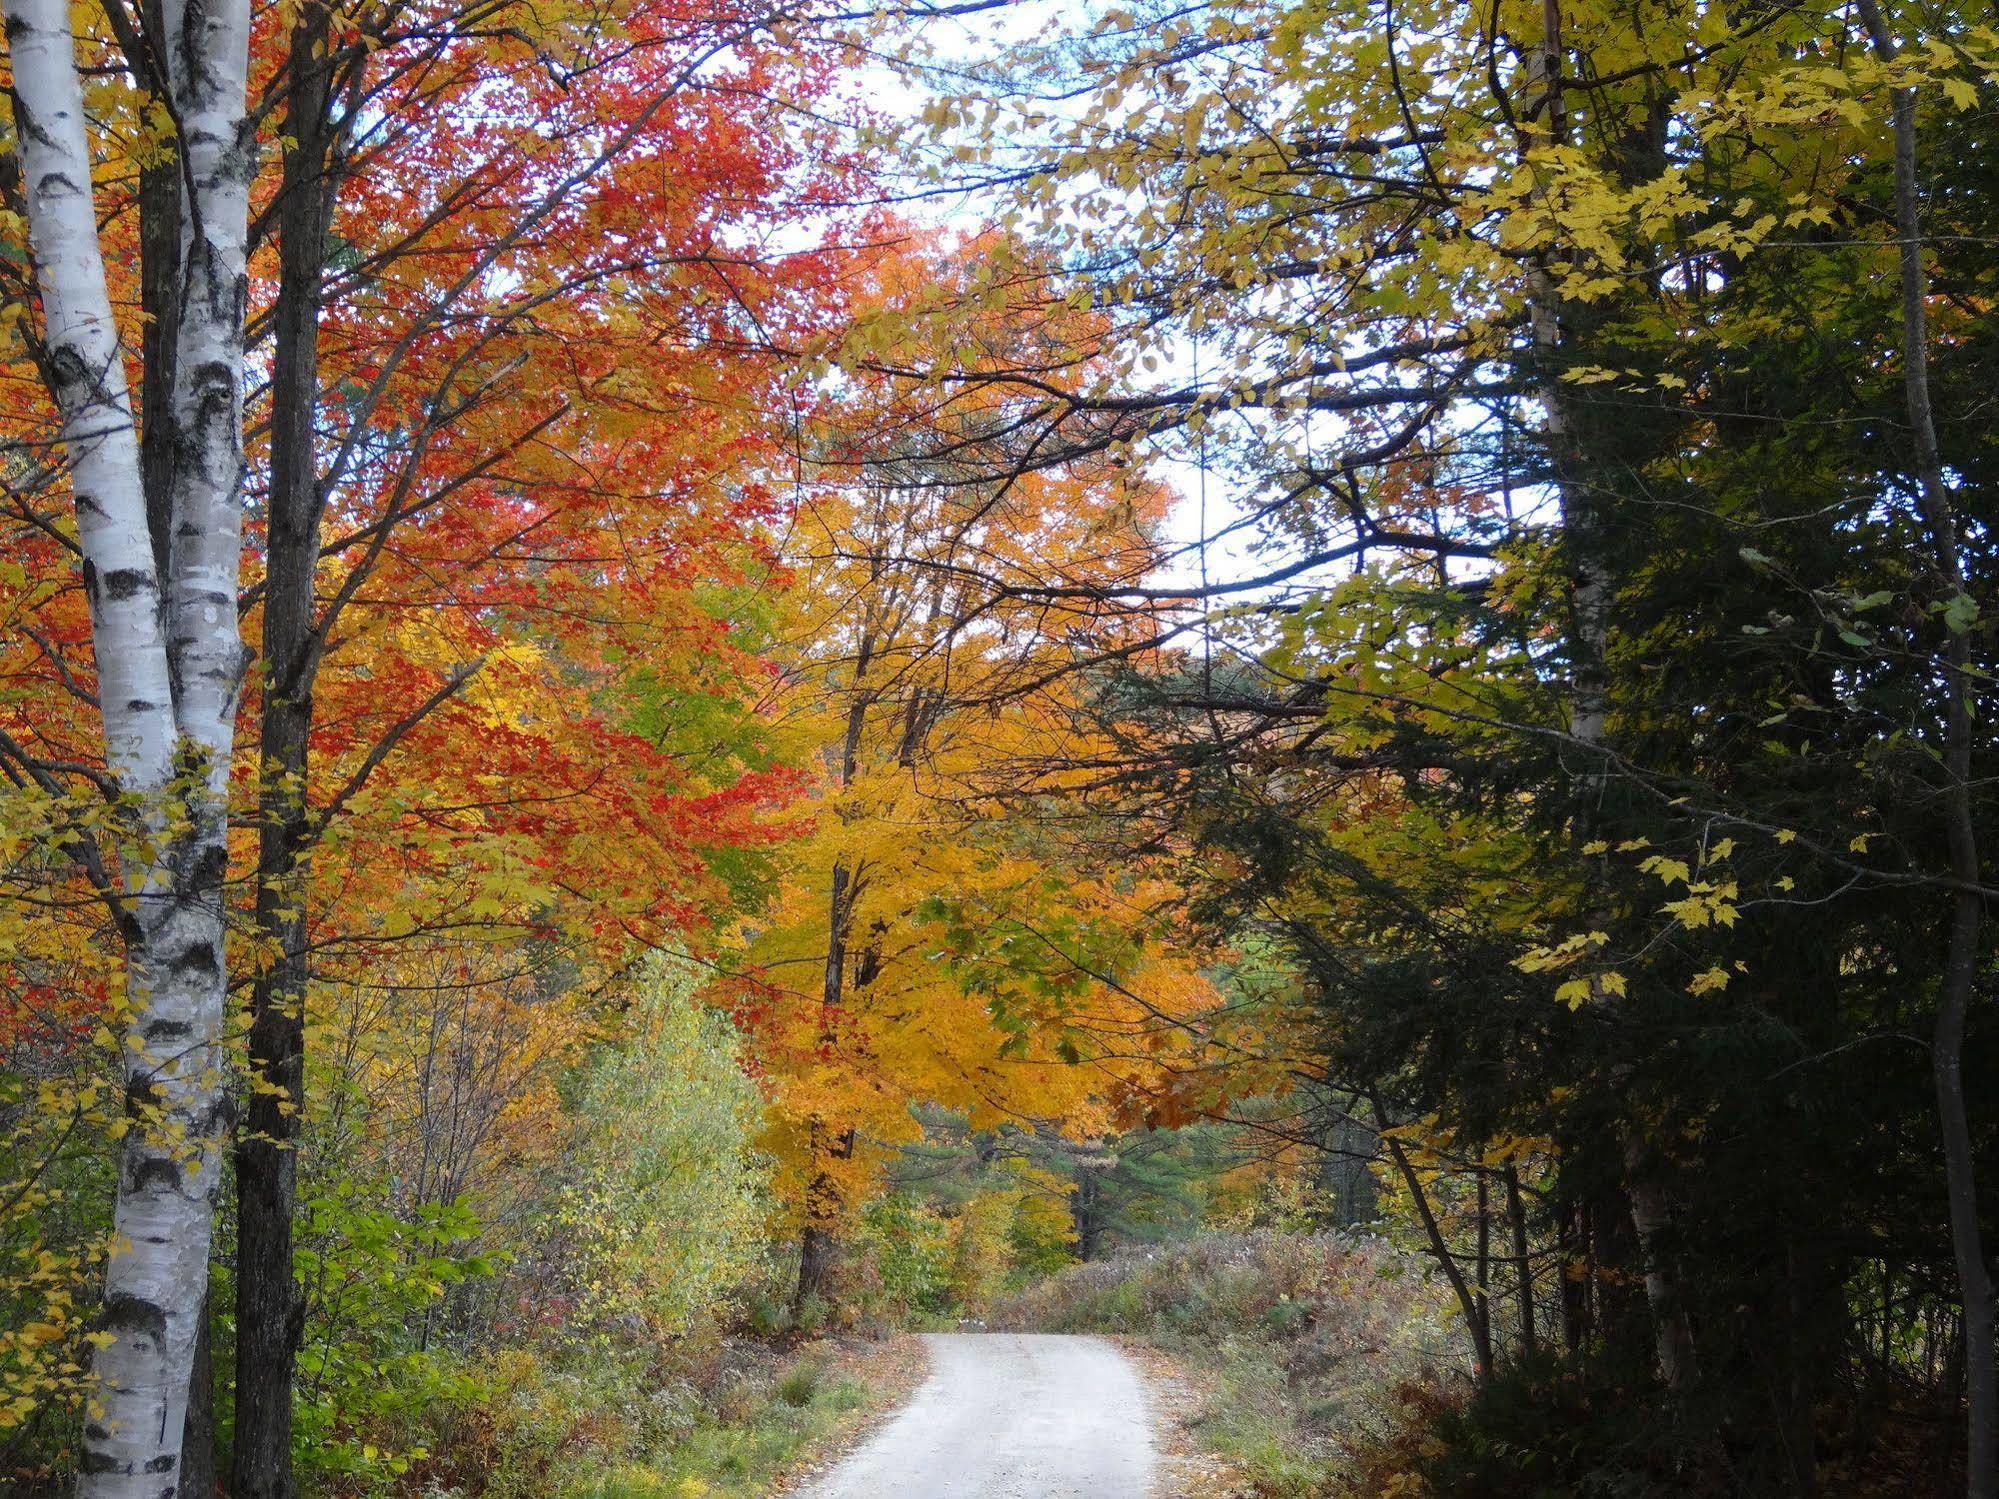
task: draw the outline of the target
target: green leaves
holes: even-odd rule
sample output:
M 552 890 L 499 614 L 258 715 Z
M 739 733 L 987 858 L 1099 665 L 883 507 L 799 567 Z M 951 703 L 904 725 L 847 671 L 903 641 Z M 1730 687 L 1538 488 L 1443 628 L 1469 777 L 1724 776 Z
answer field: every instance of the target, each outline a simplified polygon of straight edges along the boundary
M 402 1474 L 428 1454 L 422 1445 L 391 1444 L 381 1433 L 412 1430 L 407 1414 L 440 1402 L 473 1400 L 486 1389 L 479 1372 L 442 1346 L 428 1346 L 422 1332 L 443 1310 L 444 1300 L 455 1288 L 502 1273 L 508 1257 L 478 1248 L 486 1227 L 464 1199 L 402 1207 L 383 1206 L 361 1183 L 338 1178 L 300 1201 L 301 1237 L 295 1260 L 310 1300 L 301 1362 L 312 1376 L 302 1382 L 295 1412 L 298 1460 L 307 1474 L 372 1483 Z
M 727 1016 L 695 998 L 697 976 L 691 968 L 657 956 L 646 963 L 636 986 L 631 1038 L 602 1048 L 581 1078 L 569 1146 L 569 1179 L 549 1235 L 566 1262 L 566 1279 L 577 1297 L 576 1332 L 587 1335 L 611 1320 L 641 1316 L 663 1337 L 680 1336 L 713 1314 L 723 1297 L 759 1262 L 768 1195 L 768 1162 L 754 1144 L 761 1122 L 761 1098 L 740 1062 L 741 1038 Z

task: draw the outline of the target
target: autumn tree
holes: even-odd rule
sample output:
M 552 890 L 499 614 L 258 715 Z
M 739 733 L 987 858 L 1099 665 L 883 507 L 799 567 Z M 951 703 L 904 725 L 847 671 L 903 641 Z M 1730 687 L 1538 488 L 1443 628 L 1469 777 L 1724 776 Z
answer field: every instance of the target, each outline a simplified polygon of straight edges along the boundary
M 265 1075 L 240 1177 L 246 1273 L 239 1288 L 239 1389 L 279 1390 L 288 1361 L 287 1140 L 294 1127 L 308 915 L 301 863 L 327 822 L 430 713 L 491 665 L 485 611 L 500 608 L 542 635 L 543 659 L 608 680 L 630 660 L 709 652 L 725 653 L 719 624 L 666 625 L 667 600 L 684 601 L 696 574 L 756 565 L 742 530 L 768 512 L 750 449 L 782 435 L 744 427 L 775 367 L 723 367 L 705 348 L 746 344 L 787 327 L 818 269 L 805 254 L 772 268 L 719 238 L 761 234 L 818 189 L 779 130 L 743 117 L 742 92 L 783 87 L 804 95 L 793 60 L 742 48 L 761 12 L 655 11 L 514 23 L 488 8 L 411 19 L 392 9 L 341 20 L 310 13 L 277 63 L 295 141 L 275 203 L 279 267 L 274 299 L 270 543 L 265 584 L 264 845 L 259 852 L 260 924 L 277 957 L 252 1002 L 251 1063 Z M 441 601 L 470 628 L 423 645 L 405 631 L 393 646 L 411 690 L 317 810 L 308 778 L 317 685 L 343 621 L 436 590 L 436 568 L 461 570 Z M 273 1395 L 268 1417 L 239 1411 L 238 1486 L 284 1466 L 283 1398 Z M 639 900 L 628 921 L 681 899 L 668 885 L 642 892 L 604 862 L 591 881 L 600 924 L 621 895 Z M 547 786 L 527 841 L 583 852 L 546 803 L 589 793 Z M 580 588 L 601 600 L 589 631 L 571 628 L 567 595 Z M 659 358 L 669 346 L 692 357 L 672 371 Z M 605 522 L 614 516 L 620 543 L 604 551 Z M 425 182 L 415 204 L 393 184 Z M 657 774 L 667 763 L 626 740 Z
M 942 1103 L 987 1123 L 1018 1115 L 1089 1125 L 1117 1103 L 1127 1072 L 1201 1001 L 1202 986 L 1181 960 L 1161 954 L 1144 879 L 1088 864 L 999 799 L 1038 748 L 1072 739 L 1078 722 L 1063 683 L 1076 660 L 1145 643 L 1143 633 L 1104 634 L 1092 610 L 1008 593 L 1049 573 L 1129 577 L 1147 568 L 1160 492 L 1135 470 L 1086 461 L 1005 487 L 966 482 L 1008 434 L 1012 411 L 954 414 L 963 459 L 901 456 L 939 438 L 925 400 L 857 375 L 847 412 L 822 441 L 812 498 L 800 510 L 790 548 L 795 605 L 780 647 L 785 723 L 821 766 L 812 827 L 768 913 L 750 921 L 739 979 L 720 987 L 751 1034 L 772 1094 L 773 1142 L 786 1167 L 801 1246 L 798 1303 L 825 1294 L 836 1240 L 879 1181 L 883 1147 L 915 1136 L 912 1102 Z M 915 244 L 881 261 L 879 295 L 892 302 L 927 296 L 926 277 L 954 277 L 1003 246 L 981 239 L 953 250 Z M 1000 317 L 963 336 L 1019 343 L 1047 336 Z

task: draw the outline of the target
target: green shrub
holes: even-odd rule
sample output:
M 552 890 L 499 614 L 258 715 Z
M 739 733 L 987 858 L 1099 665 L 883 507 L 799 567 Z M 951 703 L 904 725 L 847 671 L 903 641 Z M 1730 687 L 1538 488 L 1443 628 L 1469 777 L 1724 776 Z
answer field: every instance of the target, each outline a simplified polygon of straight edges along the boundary
M 881 1306 L 867 1309 L 894 1319 L 917 1313 L 941 1314 L 950 1308 L 952 1297 L 952 1227 L 944 1216 L 910 1195 L 894 1192 L 867 1205 L 849 1247 L 849 1254 L 873 1264 Z
M 565 1168 L 572 1178 L 557 1204 L 551 1258 L 571 1271 L 564 1289 L 574 1308 L 570 1320 L 613 1320 L 641 1314 L 663 1335 L 676 1336 L 714 1316 L 732 1290 L 759 1269 L 770 1165 L 752 1144 L 761 1122 L 761 1099 L 739 1058 L 740 1039 L 727 1017 L 696 1002 L 686 969 L 657 958 L 647 966 L 635 997 L 632 1038 L 595 1056 L 582 1078 L 576 1102 L 577 1127 Z
M 1274 1336 L 1280 1338 L 1296 1337 L 1309 1323 L 1313 1313 L 1309 1303 L 1293 1300 L 1286 1294 L 1263 1313 L 1262 1321 L 1265 1328 Z
M 301 1347 L 293 1432 L 301 1480 L 309 1486 L 335 1483 L 354 1490 L 391 1482 L 428 1454 L 420 1413 L 438 1405 L 479 1400 L 489 1389 L 482 1370 L 427 1334 L 442 1318 L 450 1291 L 496 1274 L 499 1262 L 476 1249 L 482 1224 L 462 1203 L 394 1212 L 374 1205 L 359 1186 L 336 1183 L 301 1203 L 303 1229 L 297 1255 L 301 1281 L 313 1291 L 306 1337 Z
M 803 1407 L 810 1404 L 818 1390 L 822 1373 L 818 1367 L 810 1363 L 802 1363 L 788 1372 L 778 1384 L 777 1393 L 784 1403 L 794 1408 Z
M 744 1296 L 742 1311 L 743 1326 L 754 1336 L 765 1341 L 775 1341 L 793 1330 L 793 1321 L 789 1302 L 779 1289 L 772 1287 L 760 1287 Z
M 828 1300 L 816 1294 L 809 1294 L 799 1299 L 791 1315 L 792 1330 L 807 1336 L 817 1335 L 831 1325 L 834 1319 L 835 1308 Z

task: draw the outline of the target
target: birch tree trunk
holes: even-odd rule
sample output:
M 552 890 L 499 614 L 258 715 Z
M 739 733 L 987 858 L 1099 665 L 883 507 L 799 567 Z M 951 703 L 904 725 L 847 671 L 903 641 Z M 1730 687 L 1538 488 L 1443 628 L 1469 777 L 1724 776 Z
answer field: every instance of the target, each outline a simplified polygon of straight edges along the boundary
M 229 1102 L 220 1040 L 225 987 L 222 887 L 226 863 L 226 791 L 243 660 L 236 601 L 240 542 L 242 318 L 249 162 L 241 148 L 249 18 L 246 0 L 225 0 L 213 9 L 164 6 L 175 115 L 181 127 L 183 308 L 166 411 L 174 454 L 167 545 L 156 553 L 140 450 L 98 235 L 80 79 L 66 0 L 6 0 L 6 21 L 33 264 L 41 293 L 50 375 L 69 465 L 92 627 L 106 765 L 132 803 L 120 860 L 125 890 L 114 912 L 127 950 L 127 1109 L 100 1326 L 110 1339 L 92 1358 L 96 1386 L 83 1434 L 78 1493 L 86 1499 L 171 1499 L 177 1481 Z
M 201 759 L 207 794 L 201 801 L 216 823 L 193 834 L 222 856 L 221 832 L 236 710 L 246 662 L 238 618 L 243 474 L 242 374 L 249 194 L 256 158 L 245 117 L 250 11 L 248 0 L 164 0 L 167 35 L 160 49 L 167 59 L 175 104 L 184 181 L 181 262 L 183 289 L 173 388 L 176 459 L 172 476 L 169 612 L 169 646 L 179 728 Z

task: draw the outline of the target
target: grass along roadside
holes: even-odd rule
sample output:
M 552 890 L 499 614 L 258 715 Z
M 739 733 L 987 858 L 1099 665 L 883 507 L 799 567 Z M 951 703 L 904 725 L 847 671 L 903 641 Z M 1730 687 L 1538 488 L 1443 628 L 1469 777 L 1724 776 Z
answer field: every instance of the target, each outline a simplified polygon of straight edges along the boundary
M 781 1353 L 751 1344 L 735 1350 L 698 1393 L 670 1382 L 652 1389 L 600 1369 L 583 1379 L 534 1378 L 499 1394 L 485 1406 L 483 1441 L 458 1445 L 456 1457 L 478 1470 L 472 1482 L 431 1484 L 433 1492 L 475 1494 L 481 1499 L 757 1499 L 784 1491 L 792 1477 L 840 1451 L 898 1404 L 921 1378 L 926 1364 L 919 1339 L 904 1335 L 877 1342 L 853 1337 L 827 1338 Z
M 1140 1368 L 1146 1383 L 1159 1459 L 1152 1492 L 1175 1499 L 1237 1499 L 1254 1492 L 1244 1471 L 1202 1440 L 1202 1418 L 1219 1396 L 1218 1386 L 1210 1374 L 1142 1340 L 1119 1336 L 1114 1339 L 1125 1354 Z
M 700 1425 L 660 1461 L 624 1468 L 575 1493 L 575 1499 L 751 1499 L 788 1491 L 793 1479 L 839 1454 L 896 1407 L 923 1376 L 925 1365 L 920 1339 L 904 1335 L 881 1342 L 834 1338 L 803 1347 L 769 1386 Z

